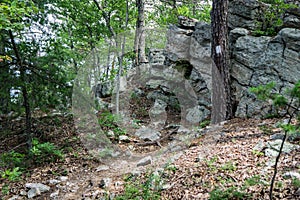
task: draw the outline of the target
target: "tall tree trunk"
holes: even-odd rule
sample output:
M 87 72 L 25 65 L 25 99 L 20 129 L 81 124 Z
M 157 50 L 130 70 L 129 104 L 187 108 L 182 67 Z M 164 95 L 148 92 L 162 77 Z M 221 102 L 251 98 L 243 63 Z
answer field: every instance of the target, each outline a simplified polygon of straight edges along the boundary
M 144 0 L 136 0 L 136 5 L 138 9 L 138 16 L 136 24 L 135 42 L 134 46 L 136 55 L 135 64 L 138 65 L 141 63 L 143 63 L 147 62 L 147 59 L 145 53 L 145 31 L 144 12 Z
M 116 114 L 119 115 L 119 105 L 120 87 L 120 81 L 123 71 L 123 61 L 125 48 L 126 38 L 126 34 L 124 34 L 122 39 L 121 50 L 121 56 L 120 54 L 118 61 L 119 59 L 119 67 L 117 79 L 116 96 Z M 126 14 L 125 25 L 125 29 L 127 29 L 129 18 L 129 9 L 128 0 L 126 0 Z
M 29 98 L 27 87 L 26 70 L 26 69 L 23 64 L 22 59 L 19 53 L 18 49 L 16 45 L 12 31 L 9 31 L 9 34 L 12 46 L 17 60 L 17 64 L 19 67 L 20 73 L 20 77 L 22 82 L 21 89 L 23 97 L 23 105 L 25 109 L 25 133 L 27 137 L 27 142 L 29 149 L 32 147 L 32 138 L 33 136 L 31 130 L 31 111 L 30 107 Z
M 212 123 L 218 123 L 225 120 L 231 119 L 233 116 L 231 95 L 230 82 L 229 62 L 228 43 L 228 22 L 227 24 L 228 16 L 228 0 L 213 0 L 211 15 L 212 37 L 212 58 L 214 62 L 212 69 L 212 118 Z

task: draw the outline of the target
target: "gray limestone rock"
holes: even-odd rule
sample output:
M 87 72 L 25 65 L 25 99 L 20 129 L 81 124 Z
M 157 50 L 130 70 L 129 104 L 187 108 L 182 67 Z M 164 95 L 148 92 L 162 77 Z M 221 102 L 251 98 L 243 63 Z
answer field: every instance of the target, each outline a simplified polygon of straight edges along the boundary
M 148 156 L 138 161 L 137 166 L 137 167 L 141 166 L 145 166 L 151 164 L 152 162 L 152 157 L 150 156 Z
M 136 131 L 135 134 L 138 137 L 143 140 L 147 140 L 154 141 L 160 138 L 161 133 L 151 128 L 147 127 L 142 127 Z
M 239 37 L 233 45 L 232 50 L 232 71 L 234 95 L 238 104 L 236 114 L 236 116 L 241 117 L 251 116 L 252 117 L 258 116 L 260 117 L 270 113 L 274 112 L 274 107 L 270 103 L 257 100 L 254 94 L 249 93 L 249 88 L 269 83 L 272 81 L 276 83 L 276 87 L 274 92 L 283 92 L 297 82 L 300 76 L 300 61 L 299 57 L 300 41 L 300 30 L 298 29 L 284 28 L 279 32 L 277 36 L 272 38 L 264 36 L 258 37 L 249 36 L 249 35 Z
M 234 44 L 238 38 L 244 36 L 249 35 L 250 32 L 248 32 L 250 31 L 244 28 L 237 28 L 233 29 L 231 32 L 230 30 L 229 36 L 229 40 L 231 44 Z
M 300 196 L 300 189 L 299 187 L 295 193 L 296 196 Z
M 275 140 L 280 139 L 281 141 L 284 137 L 284 134 L 282 133 L 276 133 L 270 136 L 270 140 Z
M 277 139 L 277 140 L 267 142 L 267 147 L 268 147 L 265 151 L 265 155 L 269 157 L 274 157 L 278 155 L 280 147 L 282 143 L 282 141 L 281 139 Z M 282 152 L 286 153 L 290 153 L 292 151 L 296 149 L 299 149 L 300 147 L 299 145 L 295 145 L 290 143 L 286 141 L 284 144 L 282 151 Z
M 36 188 L 41 192 L 46 192 L 50 190 L 50 187 L 46 185 L 39 183 L 26 183 L 25 186 L 26 188 L 30 188 L 31 189 Z
M 286 44 L 286 48 L 299 52 L 300 46 L 300 29 L 292 28 L 283 28 L 278 34 Z
M 291 179 L 296 178 L 300 180 L 300 174 L 299 173 L 294 171 L 289 171 L 291 172 L 287 172 L 283 174 L 283 177 L 288 178 L 293 178 Z
M 261 140 L 259 140 L 259 141 L 253 149 L 253 150 L 261 152 L 266 146 L 266 144 Z
M 207 110 L 206 109 L 199 107 L 201 106 L 197 106 L 192 108 L 187 109 L 187 113 L 186 118 L 187 121 L 192 124 L 196 124 L 202 121 L 206 118 L 207 118 L 209 113 L 205 111 Z
M 130 138 L 129 137 L 125 135 L 121 135 L 120 137 L 119 135 L 119 140 L 125 142 L 129 142 L 130 140 Z
M 109 166 L 105 165 L 101 165 L 96 168 L 96 172 L 104 171 L 109 170 Z
M 178 20 L 179 26 L 182 26 L 180 27 L 188 29 L 192 29 L 196 26 L 195 25 L 198 20 L 189 18 L 184 16 L 178 16 Z
M 228 20 L 229 24 L 228 26 L 232 29 L 239 27 L 244 28 L 251 30 L 255 30 L 258 29 L 259 25 L 258 21 L 260 21 L 262 10 L 266 7 L 265 4 L 255 0 L 234 0 L 230 2 L 228 10 Z
M 34 198 L 35 197 L 41 195 L 41 190 L 40 192 L 39 188 L 33 188 L 29 190 L 27 194 L 28 199 Z
M 151 120 L 151 124 L 155 126 L 157 128 L 162 128 L 164 126 L 167 119 L 167 113 L 166 111 L 167 103 L 159 99 L 156 99 L 154 104 L 152 108 L 149 111 L 149 116 Z
M 103 98 L 111 96 L 113 87 L 111 82 L 103 82 L 105 83 L 97 84 L 97 85 L 93 87 L 93 91 L 95 95 L 95 97 Z

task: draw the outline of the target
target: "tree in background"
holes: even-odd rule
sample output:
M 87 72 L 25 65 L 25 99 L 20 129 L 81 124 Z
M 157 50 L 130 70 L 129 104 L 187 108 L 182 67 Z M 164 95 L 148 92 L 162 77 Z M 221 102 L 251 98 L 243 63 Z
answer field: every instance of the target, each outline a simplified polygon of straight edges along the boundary
M 178 16 L 184 16 L 190 18 L 194 18 L 200 21 L 210 22 L 210 18 L 211 2 L 207 0 L 196 1 L 194 0 L 160 0 L 156 1 L 157 0 L 147 1 L 148 6 L 152 7 L 153 11 L 146 14 L 148 23 L 152 26 L 166 26 L 170 24 L 178 24 Z
M 31 148 L 32 134 L 32 130 L 31 113 L 34 108 L 47 109 L 57 106 L 68 104 L 66 97 L 70 92 L 68 85 L 68 76 L 64 68 L 59 64 L 63 62 L 55 62 L 50 51 L 52 47 L 51 38 L 44 29 L 47 22 L 45 19 L 45 4 L 35 4 L 32 0 L 22 1 L 13 0 L 15 1 L 5 1 L 0 4 L 0 15 L 1 27 L 0 27 L 2 47 L 0 52 L 1 56 L 9 57 L 11 59 L 6 59 L 1 62 L 1 82 L 4 83 L 0 89 L 0 93 L 3 94 L 1 101 L 6 102 L 1 108 L 0 112 L 4 114 L 13 111 L 18 115 L 25 113 L 25 118 L 26 124 L 24 131 L 27 137 L 27 143 Z

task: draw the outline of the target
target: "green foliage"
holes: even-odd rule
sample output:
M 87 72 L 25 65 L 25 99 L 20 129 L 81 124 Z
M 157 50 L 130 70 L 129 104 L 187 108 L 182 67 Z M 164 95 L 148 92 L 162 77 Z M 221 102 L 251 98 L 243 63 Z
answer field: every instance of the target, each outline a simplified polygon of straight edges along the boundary
M 108 132 L 108 130 L 112 130 L 114 133 L 116 140 L 120 135 L 124 135 L 126 134 L 126 130 L 118 126 L 119 118 L 120 117 L 108 111 L 104 111 L 106 112 L 102 112 L 98 117 L 98 122 L 101 127 L 104 131 Z
M 255 93 L 253 94 L 257 94 L 256 95 L 259 100 L 265 101 L 270 98 L 272 98 L 271 93 L 271 92 L 274 88 L 276 84 L 275 82 L 271 82 L 265 85 L 260 85 L 256 87 L 252 87 L 250 88 L 250 92 Z
M 280 109 L 285 111 L 283 115 L 281 116 L 286 116 L 286 114 L 289 118 L 288 124 L 287 122 L 280 126 L 284 129 L 285 133 L 284 138 L 289 138 L 289 134 L 290 134 L 297 137 L 299 135 L 300 129 L 300 120 L 299 122 L 300 116 L 300 79 L 292 88 L 287 90 L 284 96 L 280 94 L 276 93 L 271 93 L 271 91 L 275 85 L 274 83 L 268 84 L 265 86 L 259 86 L 255 88 L 251 88 L 251 91 L 255 93 L 258 97 L 259 98 L 266 101 L 267 100 L 271 100 L 276 109 L 280 108 Z M 280 151 L 278 156 L 276 160 L 274 172 L 271 183 L 270 188 L 270 195 L 272 198 L 272 193 L 274 189 L 275 182 L 277 187 L 282 187 L 282 183 L 276 183 L 275 181 L 277 170 L 277 164 L 281 151 Z M 292 123 L 292 121 L 294 118 L 298 119 L 294 121 L 297 123 Z M 277 113 L 279 113 L 278 110 Z M 283 142 L 285 141 L 284 139 Z
M 176 166 L 174 165 L 169 165 L 167 166 L 166 166 L 165 170 L 166 168 L 166 170 L 174 172 L 178 170 Z
M 6 178 L 10 181 L 15 181 L 20 180 L 20 176 L 21 176 L 23 172 L 21 171 L 19 167 L 14 167 L 16 168 L 11 169 L 13 170 L 7 169 L 3 172 L 1 172 L 1 174 L 2 178 Z
M 209 199 L 212 200 L 219 200 L 236 199 L 250 199 L 250 195 L 240 191 L 235 187 L 231 187 L 225 190 L 224 190 L 217 188 L 213 190 L 209 193 L 210 195 Z
M 274 82 L 268 83 L 268 84 L 250 88 L 250 92 L 254 93 L 257 97 L 260 100 L 264 101 L 271 100 L 274 107 L 275 107 L 276 111 L 276 115 L 296 114 L 300 107 L 300 81 L 298 81 L 293 87 L 293 88 L 287 90 L 283 96 L 283 94 L 279 94 L 275 92 L 275 88 L 276 84 Z M 285 111 L 283 114 L 279 111 Z M 290 111 L 293 110 L 292 112 Z
M 259 157 L 264 156 L 264 153 L 260 151 L 256 150 L 252 150 L 252 154 L 258 156 Z
M 232 172 L 236 170 L 237 168 L 236 164 L 231 162 L 229 162 L 225 163 L 225 164 L 221 166 L 221 169 L 225 171 L 229 171 Z
M 293 178 L 292 183 L 293 186 L 297 188 L 300 188 L 300 179 L 297 178 Z
M 283 15 L 287 9 L 293 8 L 296 6 L 292 4 L 288 4 L 283 0 L 262 0 L 260 1 L 269 4 L 269 6 L 265 9 L 263 14 L 262 15 L 262 22 L 257 22 L 260 28 L 260 29 L 255 31 L 254 34 L 259 36 L 260 35 L 267 35 L 272 36 L 276 35 L 278 30 L 277 29 L 281 27 L 283 24 Z
M 178 16 L 183 16 L 196 19 L 200 21 L 210 22 L 210 16 L 211 6 L 209 1 L 201 2 L 197 2 L 189 0 L 190 1 L 186 1 L 184 4 L 178 5 L 171 5 L 170 2 L 163 2 L 165 3 L 155 5 L 155 8 L 156 12 L 149 13 L 148 21 L 153 22 L 154 22 L 158 25 L 162 25 L 177 24 L 178 20 Z
M 23 29 L 26 25 L 25 23 L 24 25 L 24 18 L 26 17 L 30 17 L 31 13 L 35 13 L 39 10 L 37 8 L 31 0 L 23 0 L 25 1 L 13 0 L 14 1 L 3 0 L 0 4 L 0 31 L 1 29 L 8 30 L 12 30 L 16 29 L 19 30 Z
M 146 179 L 145 181 L 137 180 L 133 180 L 127 179 L 128 182 L 125 188 L 125 190 L 124 194 L 116 197 L 116 200 L 126 200 L 130 199 L 137 200 L 143 199 L 144 200 L 156 200 L 160 199 L 160 191 L 159 187 L 161 180 L 159 176 L 153 173 L 151 174 L 146 174 Z
M 205 120 L 201 122 L 200 125 L 201 128 L 204 128 L 210 124 L 210 120 Z
M 1 163 L 0 167 L 4 169 L 1 173 L 2 178 L 6 178 L 10 181 L 15 181 L 19 180 L 24 170 L 28 167 L 28 163 L 32 162 L 32 161 L 39 164 L 46 162 L 52 162 L 57 160 L 63 158 L 63 153 L 53 144 L 48 142 L 44 143 L 39 143 L 38 139 L 33 139 L 32 143 L 33 147 L 30 150 L 28 154 L 24 154 L 13 151 L 7 152 L 8 153 L 3 153 L 0 155 L 0 159 Z
M 259 175 L 255 175 L 251 177 L 246 179 L 244 185 L 247 186 L 252 186 L 257 185 L 262 183 L 261 181 L 261 177 Z
M 215 171 L 217 170 L 217 166 L 216 168 L 215 163 L 218 159 L 218 158 L 214 156 L 214 157 L 209 160 L 205 160 L 205 161 L 207 165 L 210 170 Z
M 290 95 L 298 100 L 298 104 L 300 101 L 300 79 L 290 91 Z
M 118 119 L 117 115 L 114 114 L 108 111 L 105 111 L 101 113 L 100 114 L 98 117 L 98 121 L 99 125 L 103 128 L 115 128 L 117 125 Z
M 11 168 L 15 167 L 19 167 L 23 166 L 24 162 L 25 154 L 23 154 L 13 151 L 9 151 L 11 152 L 3 153 L 0 156 L 1 164 L 0 166 L 2 167 Z
M 10 191 L 10 189 L 9 185 L 6 184 L 3 186 L 2 187 L 1 193 L 4 195 L 8 195 Z
M 44 143 L 41 143 L 37 140 L 39 139 L 33 139 L 32 142 L 32 147 L 30 150 L 30 155 L 37 163 L 52 162 L 63 158 L 64 155 L 63 154 L 61 150 L 59 150 L 57 146 L 56 146 L 52 143 L 48 142 Z

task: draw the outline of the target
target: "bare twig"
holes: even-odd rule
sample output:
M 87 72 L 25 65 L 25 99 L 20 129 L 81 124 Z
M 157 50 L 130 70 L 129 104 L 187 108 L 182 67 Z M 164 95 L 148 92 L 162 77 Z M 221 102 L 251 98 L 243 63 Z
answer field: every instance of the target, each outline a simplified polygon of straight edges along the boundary
M 22 146 L 27 145 L 26 141 L 25 143 L 22 143 L 10 149 L 9 150 L 8 152 L 12 151 Z
M 273 198 L 273 193 L 274 185 L 278 169 L 277 170 L 279 160 L 282 153 L 282 150 L 285 142 L 287 138 L 288 130 L 285 130 L 284 136 L 282 142 L 277 156 L 275 162 L 274 171 L 270 186 L 269 195 L 269 199 L 272 200 Z M 294 111 L 291 115 L 290 113 L 288 124 L 290 124 L 293 117 L 296 112 L 296 110 L 294 110 Z

